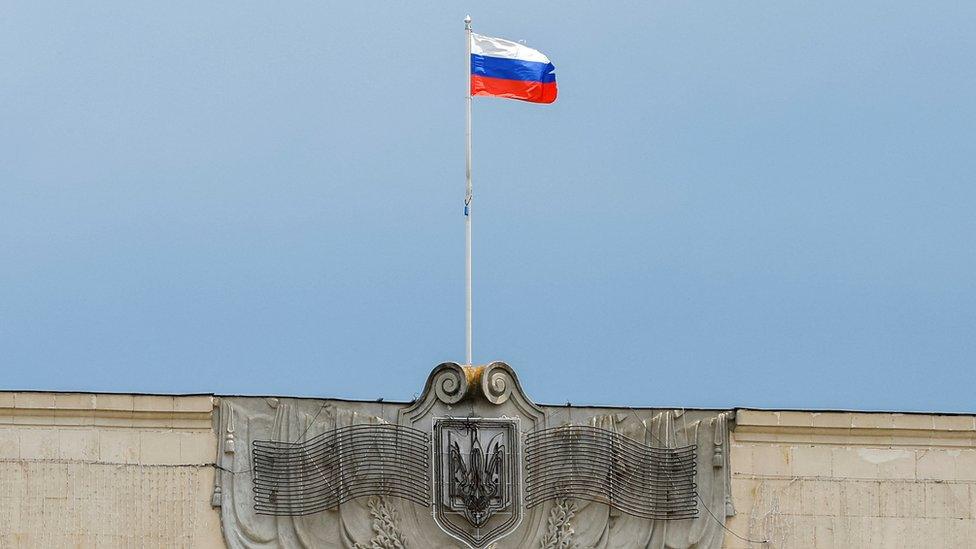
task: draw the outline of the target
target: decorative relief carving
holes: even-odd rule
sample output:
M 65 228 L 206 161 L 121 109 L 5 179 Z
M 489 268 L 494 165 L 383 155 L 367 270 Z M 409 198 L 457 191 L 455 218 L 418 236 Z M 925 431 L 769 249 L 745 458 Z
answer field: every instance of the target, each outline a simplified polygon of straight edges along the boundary
M 732 511 L 729 487 L 728 434 L 733 415 L 722 411 L 640 410 L 535 405 L 524 393 L 514 372 L 505 363 L 495 362 L 482 367 L 443 363 L 432 371 L 422 395 L 410 404 L 282 398 L 222 397 L 216 427 L 218 434 L 218 470 L 213 499 L 220 508 L 225 539 L 232 549 L 264 549 L 268 547 L 346 549 L 454 549 L 464 545 L 475 549 L 669 547 L 675 549 L 719 549 L 724 538 L 723 521 Z
M 493 404 L 498 405 L 502 404 L 508 400 L 516 384 L 513 373 L 509 367 L 503 363 L 498 362 L 494 362 L 485 366 L 481 373 L 481 389 L 485 399 Z
M 712 465 L 716 468 L 720 468 L 725 466 L 725 458 L 723 454 L 723 445 L 724 447 L 727 428 L 727 422 L 724 414 L 720 414 L 716 419 L 714 423 L 713 450 Z
M 353 544 L 354 549 L 407 549 L 403 535 L 400 531 L 398 514 L 396 508 L 388 505 L 384 498 L 371 497 L 367 503 L 373 520 L 372 529 L 375 535 L 368 541 Z
M 467 396 L 469 389 L 469 384 L 467 374 L 463 367 L 455 363 L 445 363 L 437 367 L 432 377 L 434 390 L 438 399 L 446 404 L 454 404 L 462 400 Z
M 541 544 L 541 549 L 579 549 L 579 544 L 573 539 L 574 531 L 572 527 L 572 522 L 578 509 L 574 501 L 564 498 L 557 498 L 551 510 L 547 522 L 546 531 Z
M 225 453 L 233 454 L 236 450 L 234 422 L 234 418 L 233 414 L 229 414 L 225 431 L 226 434 L 224 444 L 224 449 Z

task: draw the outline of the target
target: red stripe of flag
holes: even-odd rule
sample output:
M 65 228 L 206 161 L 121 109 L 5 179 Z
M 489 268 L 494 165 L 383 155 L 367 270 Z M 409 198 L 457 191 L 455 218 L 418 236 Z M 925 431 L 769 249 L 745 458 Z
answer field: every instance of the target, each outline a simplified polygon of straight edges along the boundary
M 547 104 L 555 102 L 557 95 L 556 82 L 545 83 L 532 81 L 524 81 L 503 79 L 471 75 L 471 96 L 490 96 L 522 100 L 530 102 Z

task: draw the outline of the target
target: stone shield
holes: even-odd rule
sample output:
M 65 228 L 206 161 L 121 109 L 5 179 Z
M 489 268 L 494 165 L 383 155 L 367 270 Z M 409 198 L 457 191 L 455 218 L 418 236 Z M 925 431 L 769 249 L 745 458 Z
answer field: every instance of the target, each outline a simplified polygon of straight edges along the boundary
M 434 517 L 437 524 L 449 534 L 475 549 L 481 549 L 514 530 L 522 520 L 521 473 L 521 455 L 517 420 L 504 418 L 436 418 L 434 422 L 434 475 Z

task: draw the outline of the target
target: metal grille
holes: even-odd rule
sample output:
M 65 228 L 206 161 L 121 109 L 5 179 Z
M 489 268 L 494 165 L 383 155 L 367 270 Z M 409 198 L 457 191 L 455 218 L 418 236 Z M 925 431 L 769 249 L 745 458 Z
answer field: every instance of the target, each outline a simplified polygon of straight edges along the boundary
M 607 504 L 627 514 L 643 518 L 666 520 L 693 518 L 698 516 L 696 474 L 696 445 L 673 448 L 651 447 L 611 431 L 587 426 L 564 426 L 529 434 L 526 438 L 526 500 L 528 509 L 555 498 L 575 498 Z
M 430 506 L 429 477 L 430 438 L 428 434 L 412 428 L 394 425 L 370 424 L 342 428 L 316 436 L 304 442 L 253 441 L 254 507 L 258 514 L 293 516 L 305 515 L 332 508 L 355 498 L 369 496 L 392 496 L 412 501 L 424 506 Z

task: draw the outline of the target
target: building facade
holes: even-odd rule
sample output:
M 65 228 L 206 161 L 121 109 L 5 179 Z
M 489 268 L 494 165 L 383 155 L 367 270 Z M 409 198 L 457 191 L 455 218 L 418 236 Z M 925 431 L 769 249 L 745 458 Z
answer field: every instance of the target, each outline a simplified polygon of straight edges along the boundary
M 0 393 L 0 547 L 580 547 L 776 547 L 976 547 L 976 424 L 972 415 L 789 411 L 598 408 L 536 405 L 525 394 L 508 366 L 495 362 L 481 369 L 442 364 L 431 374 L 422 397 L 409 404 L 276 397 L 184 396 L 14 392 Z

